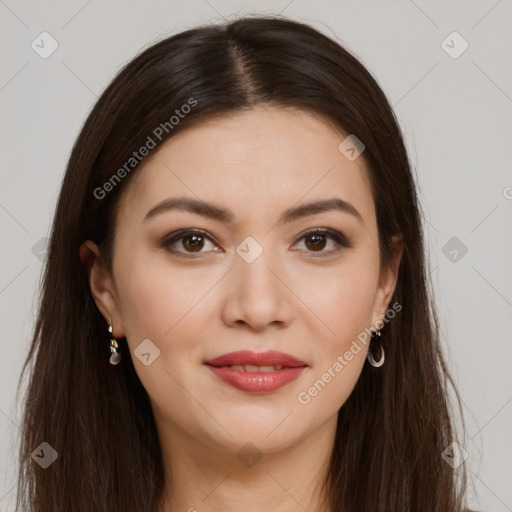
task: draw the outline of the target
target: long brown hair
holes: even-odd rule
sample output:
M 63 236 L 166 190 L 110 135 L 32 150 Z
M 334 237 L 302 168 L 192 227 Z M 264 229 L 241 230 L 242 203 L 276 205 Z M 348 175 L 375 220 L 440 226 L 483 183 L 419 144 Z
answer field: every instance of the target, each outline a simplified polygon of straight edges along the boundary
M 70 155 L 57 204 L 45 263 L 40 304 L 32 343 L 20 376 L 29 375 L 23 413 L 17 510 L 25 512 L 153 512 L 160 501 L 165 481 L 158 437 L 147 394 L 128 356 L 116 368 L 108 364 L 109 342 L 104 320 L 91 296 L 87 276 L 78 254 L 81 243 L 89 238 L 99 244 L 103 265 L 111 271 L 117 209 L 122 192 L 141 166 L 159 149 L 152 149 L 139 166 L 131 158 L 150 138 L 159 144 L 200 120 L 263 104 L 307 110 L 326 119 L 347 134 L 355 134 L 365 145 L 364 154 L 376 209 L 382 266 L 391 263 L 390 241 L 393 235 L 402 235 L 404 247 L 393 301 L 402 305 L 402 310 L 385 328 L 382 337 L 387 362 L 378 370 L 366 364 L 353 392 L 339 411 L 336 437 L 325 488 L 333 512 L 461 512 L 466 477 L 462 466 L 455 471 L 440 455 L 455 440 L 449 393 L 453 386 L 440 349 L 438 323 L 426 268 L 420 209 L 411 168 L 398 122 L 380 86 L 358 59 L 338 43 L 305 24 L 281 17 L 245 17 L 226 23 L 198 27 L 164 39 L 140 53 L 121 70 L 100 97 L 85 122 Z M 45 470 L 30 455 L 44 441 L 58 453 L 58 459 Z M 126 340 L 121 340 L 120 351 L 126 350 Z

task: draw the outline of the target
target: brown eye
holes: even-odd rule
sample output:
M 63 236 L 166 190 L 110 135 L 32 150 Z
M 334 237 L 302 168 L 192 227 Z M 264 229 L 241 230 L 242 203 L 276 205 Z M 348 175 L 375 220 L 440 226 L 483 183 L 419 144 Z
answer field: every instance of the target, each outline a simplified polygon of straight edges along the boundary
M 185 230 L 173 234 L 162 241 L 162 247 L 168 249 L 170 252 L 186 256 L 190 254 L 208 252 L 203 250 L 207 241 L 214 247 L 216 246 L 207 235 L 202 232 L 194 230 Z
M 326 245 L 326 235 L 322 234 L 313 234 L 306 237 L 305 237 L 307 241 L 306 245 L 310 250 L 315 251 L 320 251 L 324 249 Z
M 338 252 L 343 248 L 350 248 L 351 245 L 345 236 L 339 232 L 328 229 L 314 229 L 302 235 L 299 241 L 304 240 L 304 244 L 306 247 L 306 252 L 315 253 L 314 256 L 328 256 Z M 323 250 L 328 246 L 329 239 L 331 242 L 331 249 Z
M 183 230 L 171 234 L 162 241 L 161 246 L 171 252 L 185 257 L 190 256 L 191 258 L 195 254 L 207 253 L 212 251 L 217 252 L 216 245 L 209 236 L 202 232 L 197 230 Z M 328 256 L 340 251 L 343 247 L 347 248 L 351 247 L 351 244 L 344 235 L 336 231 L 328 229 L 314 229 L 302 235 L 299 241 L 304 240 L 305 247 L 305 251 L 316 256 Z M 212 246 L 212 250 L 203 250 L 209 242 Z
M 194 252 L 200 251 L 204 245 L 204 237 L 195 234 L 193 235 L 188 235 L 181 238 L 182 242 L 182 246 L 187 250 Z

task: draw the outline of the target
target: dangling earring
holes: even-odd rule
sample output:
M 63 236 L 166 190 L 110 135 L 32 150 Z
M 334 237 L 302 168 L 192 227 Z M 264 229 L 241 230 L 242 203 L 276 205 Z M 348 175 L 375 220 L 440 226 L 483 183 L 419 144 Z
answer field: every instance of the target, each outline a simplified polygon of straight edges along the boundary
M 119 346 L 116 339 L 114 338 L 112 334 L 113 330 L 112 324 L 110 323 L 108 328 L 108 332 L 110 333 L 111 338 L 110 345 L 111 353 L 109 362 L 113 365 L 116 365 L 120 362 L 121 358 L 121 354 L 116 350 L 120 347 Z
M 373 348 L 372 345 L 372 341 L 374 340 L 374 336 L 372 333 L 372 340 L 371 340 L 369 349 L 367 355 L 367 359 L 370 364 L 374 367 L 381 367 L 384 363 L 385 359 L 385 355 L 383 346 L 380 343 L 379 347 L 381 356 L 379 360 L 376 360 L 373 355 L 374 346 Z M 380 330 L 378 330 L 374 333 L 380 338 L 381 334 Z

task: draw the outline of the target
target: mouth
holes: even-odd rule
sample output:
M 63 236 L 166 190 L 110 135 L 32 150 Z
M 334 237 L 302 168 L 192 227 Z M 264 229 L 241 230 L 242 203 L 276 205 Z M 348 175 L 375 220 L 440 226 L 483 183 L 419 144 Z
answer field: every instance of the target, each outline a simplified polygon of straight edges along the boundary
M 206 366 L 223 382 L 239 390 L 255 393 L 266 393 L 274 391 L 297 379 L 302 372 L 308 367 L 306 363 L 290 355 L 281 352 L 271 351 L 263 353 L 256 353 L 249 351 L 239 351 L 220 356 L 205 362 Z
M 276 371 L 281 370 L 286 367 L 282 365 L 260 365 L 262 366 L 248 364 L 242 365 L 224 365 L 220 366 L 216 365 L 210 365 L 211 366 L 221 368 L 229 368 L 233 370 L 249 372 L 263 372 L 263 373 Z

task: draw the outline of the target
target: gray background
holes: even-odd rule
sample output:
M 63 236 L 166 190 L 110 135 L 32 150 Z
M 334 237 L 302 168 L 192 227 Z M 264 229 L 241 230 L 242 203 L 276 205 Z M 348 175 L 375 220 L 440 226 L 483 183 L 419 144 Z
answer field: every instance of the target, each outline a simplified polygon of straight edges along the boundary
M 433 277 L 444 341 L 464 405 L 467 423 L 467 438 L 465 442 L 473 486 L 470 490 L 471 505 L 490 512 L 512 511 L 512 449 L 509 432 L 512 421 L 511 333 L 512 329 L 512 177 L 511 168 L 512 116 L 512 0 L 450 1 L 403 0 L 374 2 L 314 0 L 253 1 L 193 0 L 185 2 L 102 1 L 30 2 L 26 0 L 0 0 L 0 44 L 3 64 L 0 71 L 0 99 L 2 127 L 0 222 L 2 239 L 0 275 L 0 307 L 3 333 L 0 372 L 0 511 L 13 510 L 15 483 L 15 461 L 20 410 L 15 401 L 15 388 L 32 332 L 44 247 L 69 152 L 88 111 L 119 68 L 150 43 L 201 23 L 248 13 L 280 13 L 309 23 L 347 46 L 370 69 L 390 99 L 403 130 L 415 170 L 424 213 L 430 270 Z M 49 38 L 41 44 L 42 31 L 46 31 L 58 42 L 58 49 L 45 60 L 31 48 L 32 41 L 49 48 Z M 449 35 L 456 30 L 469 45 L 462 55 L 463 41 Z

